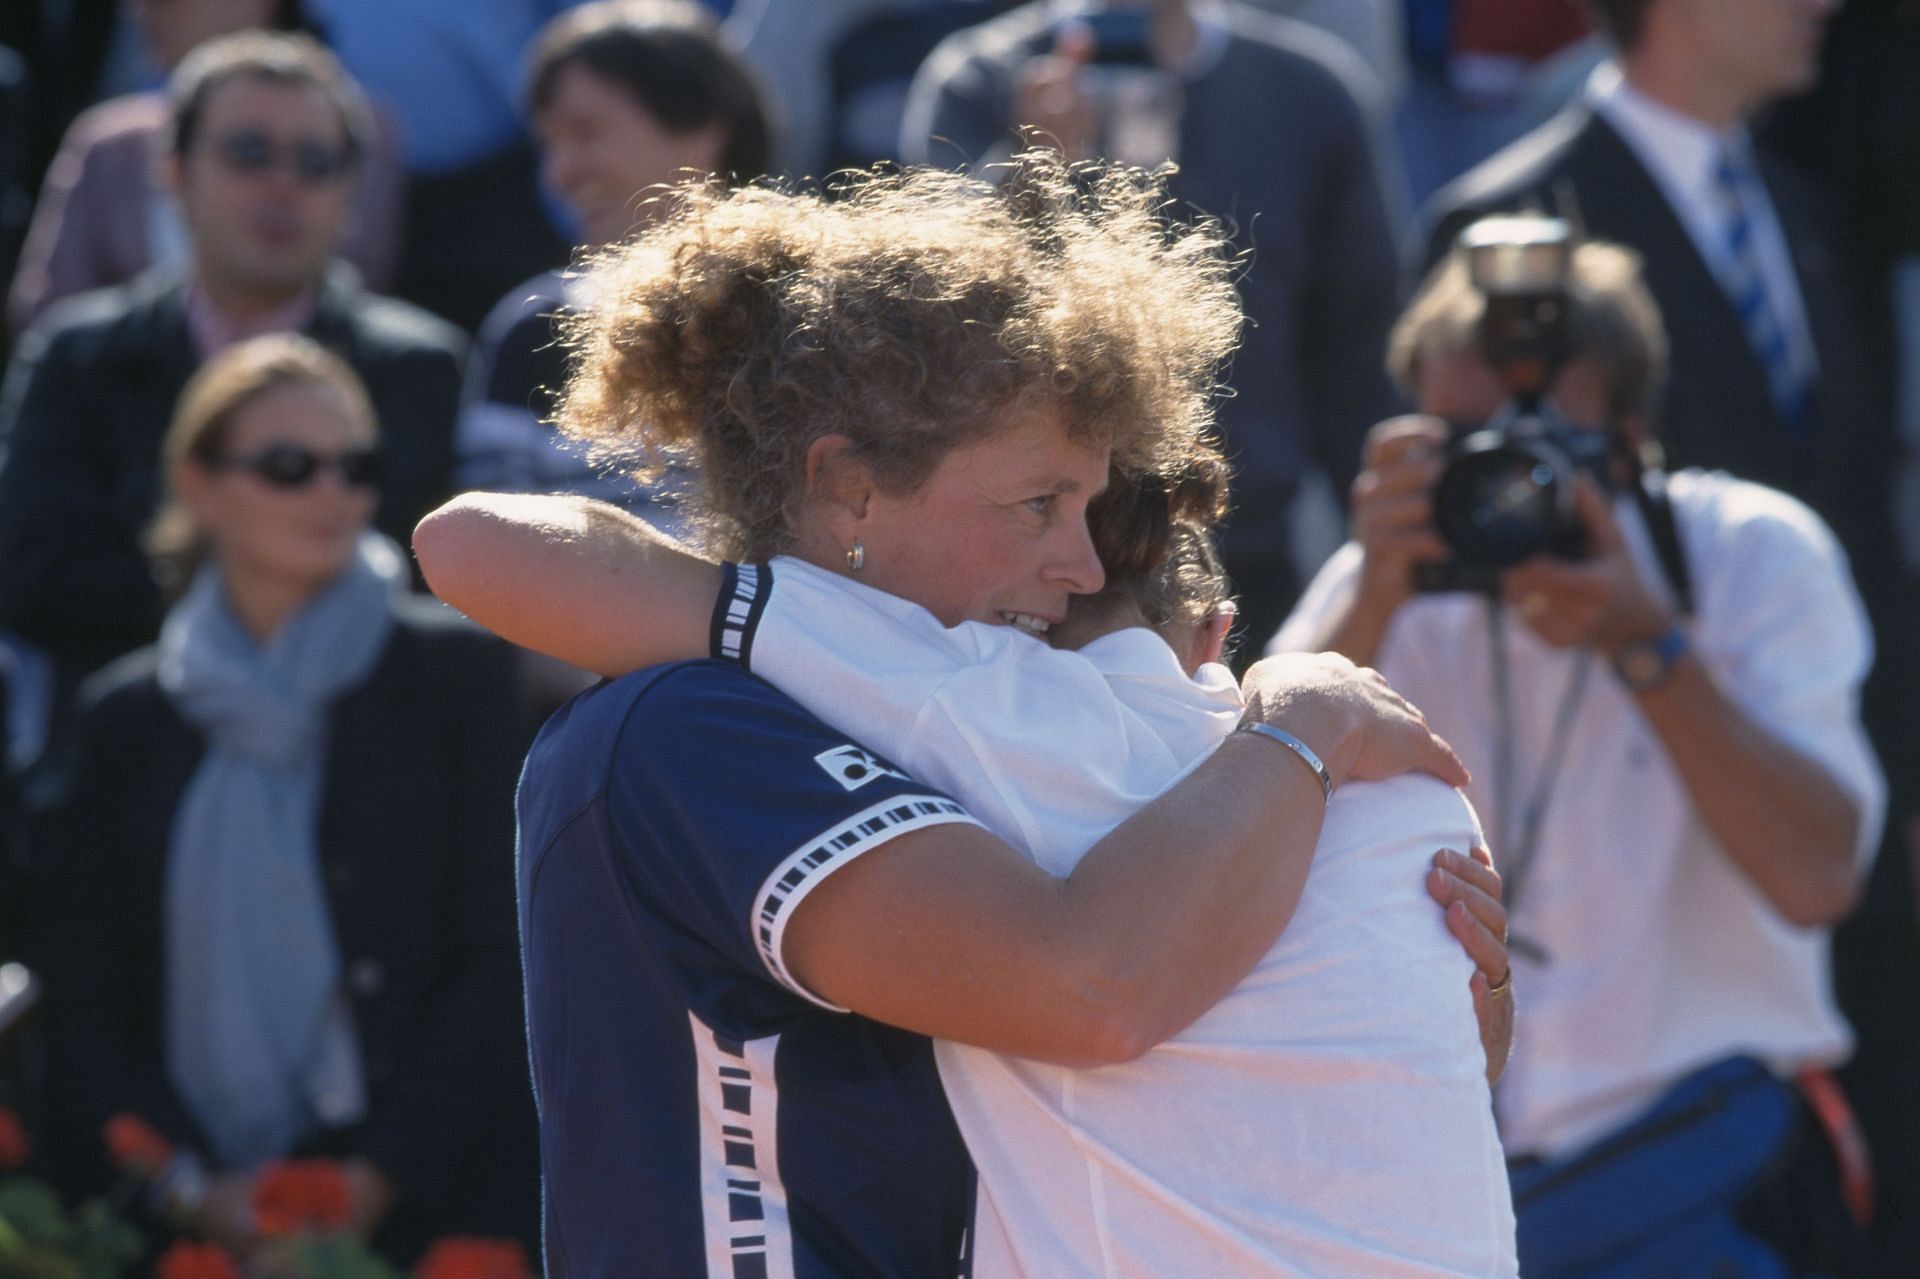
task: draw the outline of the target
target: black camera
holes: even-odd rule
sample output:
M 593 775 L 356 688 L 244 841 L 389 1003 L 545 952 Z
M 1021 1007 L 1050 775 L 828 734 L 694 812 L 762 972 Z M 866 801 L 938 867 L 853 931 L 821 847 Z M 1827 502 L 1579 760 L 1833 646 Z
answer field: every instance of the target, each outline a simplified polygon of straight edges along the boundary
M 1576 561 L 1589 555 L 1586 533 L 1575 509 L 1574 485 L 1582 473 L 1612 492 L 1612 433 L 1568 426 L 1544 397 L 1569 352 L 1567 284 L 1575 238 L 1569 224 L 1560 218 L 1526 215 L 1483 219 L 1470 225 L 1460 236 L 1471 279 L 1487 303 L 1479 325 L 1478 348 L 1508 392 L 1508 402 L 1485 424 L 1455 424 L 1432 500 L 1434 525 L 1456 557 L 1415 567 L 1417 590 L 1497 592 L 1499 572 L 1539 553 Z

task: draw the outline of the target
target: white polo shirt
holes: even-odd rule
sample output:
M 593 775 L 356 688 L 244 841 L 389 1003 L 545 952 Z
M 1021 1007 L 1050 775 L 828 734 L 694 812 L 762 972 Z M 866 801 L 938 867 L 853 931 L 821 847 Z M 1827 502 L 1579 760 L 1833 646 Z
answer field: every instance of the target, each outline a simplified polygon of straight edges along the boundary
M 1426 776 L 1344 786 L 1329 807 L 1304 895 L 1281 940 L 1240 986 L 1193 1026 L 1131 1064 L 1074 1071 L 948 1043 L 937 1044 L 942 1079 L 982 1179 L 974 1272 L 980 1276 L 1512 1276 L 1514 1222 L 1468 987 L 1471 965 L 1422 887 L 1433 851 L 1475 841 L 1478 823 L 1459 793 Z M 1121 631 L 1068 654 L 1009 628 L 967 624 L 949 630 L 918 606 L 785 557 L 771 563 L 772 588 L 733 610 L 752 629 L 737 644 L 756 672 L 922 779 L 961 798 L 977 817 L 1052 873 L 1065 876 L 1099 837 L 1202 761 L 1237 722 L 1242 708 L 1231 675 L 1215 666 L 1188 680 L 1168 646 L 1149 630 Z
M 1510 903 L 1513 933 L 1539 944 L 1545 963 L 1514 952 L 1521 1003 L 1512 1057 L 1497 1092 L 1502 1131 L 1510 1152 L 1564 1154 L 1624 1123 L 1691 1070 L 1737 1053 L 1756 1054 L 1781 1071 L 1844 1059 L 1852 1038 L 1830 995 L 1829 930 L 1785 923 L 1711 837 L 1631 695 L 1598 660 L 1574 714 L 1560 776 L 1546 797 L 1535 852 Z M 1787 495 L 1717 473 L 1684 470 L 1670 477 L 1669 491 L 1697 602 L 1688 639 L 1723 693 L 1758 724 L 1822 767 L 1843 787 L 1861 815 L 1856 854 L 1863 875 L 1878 841 L 1885 803 L 1884 783 L 1858 718 L 1859 687 L 1871 663 L 1871 635 L 1840 549 L 1816 515 Z M 1422 709 L 1474 773 L 1467 796 L 1498 825 L 1503 797 L 1491 790 L 1500 729 L 1485 600 L 1459 594 L 1418 597 L 1397 611 L 1375 664 L 1393 686 Z M 1508 614 L 1502 622 L 1509 654 L 1515 791 L 1533 798 L 1578 654 L 1550 648 Z M 1308 644 L 1356 587 L 1361 555 L 1350 543 L 1322 569 L 1269 649 L 1281 652 Z M 1639 512 L 1623 499 L 1616 512 L 1642 580 L 1660 589 L 1665 580 Z M 1496 846 L 1512 878 L 1521 853 Z

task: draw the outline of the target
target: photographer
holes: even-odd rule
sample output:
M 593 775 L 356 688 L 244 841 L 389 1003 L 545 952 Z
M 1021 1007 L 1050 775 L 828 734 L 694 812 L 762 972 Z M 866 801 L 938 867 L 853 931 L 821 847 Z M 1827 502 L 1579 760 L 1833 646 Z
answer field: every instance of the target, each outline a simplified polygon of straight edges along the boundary
M 1393 332 L 1390 364 L 1424 414 L 1375 427 L 1353 493 L 1355 538 L 1318 575 L 1272 647 L 1335 649 L 1380 669 L 1460 750 L 1506 878 L 1514 958 L 1527 1009 L 1497 1102 L 1513 1180 L 1523 1274 L 1779 1275 L 1781 1262 L 1846 1274 L 1869 1187 L 1864 1168 L 1836 1156 L 1831 1138 L 1849 1136 L 1844 1103 L 1823 1074 L 1799 1081 L 1822 1117 L 1791 1086 L 1805 1071 L 1845 1059 L 1852 1037 L 1830 998 L 1828 931 L 1854 901 L 1883 816 L 1884 787 L 1858 720 L 1858 692 L 1872 655 L 1865 617 L 1831 532 L 1793 498 L 1719 473 L 1688 470 L 1663 477 L 1646 465 L 1665 352 L 1658 313 L 1629 251 L 1588 243 L 1568 258 L 1559 361 L 1496 363 L 1490 299 L 1459 248 L 1436 269 Z M 1518 375 L 1542 370 L 1556 448 L 1480 490 L 1451 482 L 1466 471 L 1450 425 L 1511 421 Z M 1496 527 L 1544 470 L 1572 497 L 1555 550 L 1503 568 L 1467 563 L 1439 528 Z M 1454 519 L 1462 491 L 1484 503 Z M 1416 590 L 1477 579 L 1484 589 Z

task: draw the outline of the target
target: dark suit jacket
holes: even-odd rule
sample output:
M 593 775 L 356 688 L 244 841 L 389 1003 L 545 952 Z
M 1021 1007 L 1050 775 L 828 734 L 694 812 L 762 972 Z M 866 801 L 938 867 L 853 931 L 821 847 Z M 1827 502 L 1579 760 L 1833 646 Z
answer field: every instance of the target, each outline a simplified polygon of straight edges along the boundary
M 537 1159 L 523 1025 L 512 864 L 514 784 L 527 736 L 511 651 L 427 599 L 404 600 L 390 644 L 369 678 L 334 704 L 320 815 L 319 850 L 346 986 L 362 1047 L 370 1111 L 362 1127 L 315 1138 L 311 1150 L 364 1156 L 397 1180 L 404 1196 L 387 1233 L 402 1251 L 446 1231 L 531 1237 L 537 1216 Z M 199 1146 L 199 1130 L 170 1084 L 165 1064 L 164 888 L 171 824 L 206 745 L 156 684 L 154 649 L 126 656 L 90 681 L 80 720 L 77 767 L 67 799 L 40 828 L 55 880 L 49 924 L 47 1020 L 54 1110 L 67 1154 L 98 1157 L 104 1120 L 120 1110 L 142 1115 L 178 1143 Z
M 53 309 L 23 337 L 0 397 L 0 626 L 52 652 L 68 670 L 87 669 L 153 640 L 162 610 L 161 596 L 139 542 L 165 488 L 158 451 L 179 394 L 198 364 L 187 326 L 184 284 L 150 275 L 123 288 L 82 295 Z M 326 279 L 308 335 L 340 354 L 365 380 L 381 424 L 389 463 L 375 522 L 405 546 L 415 520 L 448 494 L 464 339 L 448 325 L 404 304 L 366 294 L 342 273 Z
M 1443 256 L 1465 224 L 1486 213 L 1532 206 L 1557 213 L 1560 190 L 1572 194 L 1589 237 L 1625 244 L 1642 254 L 1646 282 L 1660 307 L 1669 339 L 1669 380 L 1656 429 L 1672 465 L 1718 468 L 1784 491 L 1806 502 L 1829 523 L 1845 548 L 1875 625 L 1880 658 L 1866 698 L 1867 717 L 1898 797 L 1914 770 L 1911 583 L 1893 526 L 1893 487 L 1899 454 L 1889 336 L 1874 318 L 1872 284 L 1848 256 L 1817 195 L 1794 172 L 1762 155 L 1760 170 L 1790 246 L 1820 364 L 1820 380 L 1804 444 L 1795 444 L 1771 399 L 1764 370 L 1751 350 L 1735 310 L 1657 184 L 1625 141 L 1601 116 L 1580 102 L 1440 192 L 1433 200 L 1429 262 Z

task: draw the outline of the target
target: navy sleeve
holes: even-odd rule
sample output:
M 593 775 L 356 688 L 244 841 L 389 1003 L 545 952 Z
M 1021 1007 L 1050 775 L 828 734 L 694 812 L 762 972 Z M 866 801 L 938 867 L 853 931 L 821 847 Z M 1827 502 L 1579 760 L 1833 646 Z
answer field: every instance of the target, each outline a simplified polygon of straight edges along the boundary
M 774 576 L 771 562 L 739 563 L 727 562 L 722 565 L 723 579 L 710 623 L 709 657 L 737 663 L 750 670 L 753 639 L 773 588 Z
M 763 971 L 795 993 L 831 1008 L 788 975 L 780 953 L 785 926 L 801 900 L 834 871 L 898 836 L 934 825 L 974 820 L 957 801 L 921 784 L 816 718 L 763 681 L 730 664 L 703 662 L 675 667 L 657 677 L 622 725 L 607 786 L 607 817 L 642 896 L 689 947 L 677 969 L 697 974 L 703 959 L 750 971 Z

